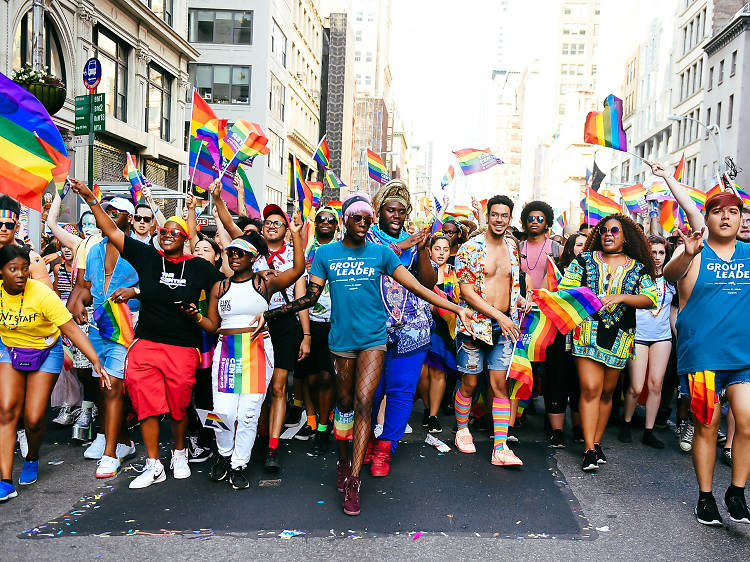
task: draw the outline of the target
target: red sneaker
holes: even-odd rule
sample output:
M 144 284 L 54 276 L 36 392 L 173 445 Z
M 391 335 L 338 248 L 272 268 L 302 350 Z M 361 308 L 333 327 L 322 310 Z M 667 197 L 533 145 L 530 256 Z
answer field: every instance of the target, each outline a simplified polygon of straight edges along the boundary
M 370 465 L 373 460 L 374 449 L 376 441 L 375 439 L 371 439 L 368 444 L 363 461 L 363 465 Z
M 344 492 L 346 479 L 351 473 L 351 459 L 338 459 L 337 464 L 336 487 L 339 492 Z
M 351 516 L 355 516 L 360 514 L 360 488 L 361 482 L 360 478 L 349 475 L 346 479 L 343 506 L 344 513 Z
M 391 442 L 387 440 L 378 440 L 374 448 L 372 462 L 370 468 L 371 475 L 374 477 L 383 477 L 389 475 L 389 464 L 391 453 Z

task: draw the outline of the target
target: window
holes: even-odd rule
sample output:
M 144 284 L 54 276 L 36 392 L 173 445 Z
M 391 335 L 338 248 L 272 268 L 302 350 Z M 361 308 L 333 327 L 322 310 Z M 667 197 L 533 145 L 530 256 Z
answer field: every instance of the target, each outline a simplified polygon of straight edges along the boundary
M 569 45 L 568 43 L 564 43 L 562 46 L 562 55 L 568 55 L 569 53 Z
M 713 84 L 714 72 L 714 68 L 712 65 L 709 70 L 707 89 L 708 90 L 712 89 Z
M 66 83 L 66 74 L 63 62 L 62 49 L 57 30 L 49 16 L 45 15 L 44 20 L 43 38 L 44 50 L 44 64 L 52 75 L 57 77 Z M 14 68 L 20 68 L 25 64 L 32 64 L 32 42 L 33 36 L 31 10 L 22 17 L 14 44 Z
M 373 61 L 373 53 L 371 52 L 367 52 L 366 57 L 366 62 L 368 62 L 368 63 Z
M 724 75 L 724 60 L 721 60 L 720 63 L 719 67 L 717 84 L 719 85 L 723 83 Z
M 712 109 L 710 107 L 708 108 L 707 109 L 707 125 L 710 126 L 711 124 L 711 113 Z
M 94 41 L 95 47 L 94 54 L 100 61 L 102 68 L 102 77 L 98 91 L 105 93 L 105 112 L 122 121 L 127 121 L 128 55 L 130 48 L 127 44 L 118 40 L 116 36 L 103 28 L 97 27 L 94 31 Z
M 144 0 L 150 9 L 161 19 L 171 26 L 172 25 L 173 5 L 173 0 Z
M 355 35 L 355 39 L 357 42 L 361 42 L 362 40 L 362 36 L 363 34 L 361 30 L 357 30 Z
M 203 10 L 190 9 L 189 14 L 189 41 L 199 43 L 229 44 L 242 45 L 252 45 L 253 11 Z M 283 52 L 286 52 L 286 39 L 279 28 L 278 33 L 283 39 Z M 274 23 L 274 38 L 278 26 Z
M 285 112 L 285 88 L 275 75 L 271 74 L 270 77 L 269 105 L 269 110 L 278 118 L 282 121 L 284 120 Z
M 151 134 L 158 135 L 162 140 L 170 141 L 171 88 L 172 82 L 172 77 L 156 65 L 150 64 L 148 68 L 148 89 L 147 98 L 145 131 Z
M 355 59 L 354 57 L 355 62 L 360 62 L 361 60 L 361 53 L 362 52 L 358 51 L 355 54 Z
M 274 21 L 273 24 L 273 28 L 271 38 L 271 52 L 282 67 L 286 68 L 287 64 L 287 39 L 278 24 Z
M 583 64 L 579 64 L 578 66 L 577 64 L 577 74 L 578 76 L 582 76 L 584 73 L 584 66 Z M 571 69 L 572 67 L 574 65 L 571 65 Z
M 250 87 L 252 67 L 246 66 L 214 65 L 208 65 L 190 64 L 189 69 L 192 82 L 205 100 L 211 103 L 237 103 L 248 104 L 250 99 Z
M 730 76 L 734 75 L 736 71 L 736 67 L 738 51 L 735 50 L 732 54 L 730 72 Z
M 563 64 L 562 66 L 561 64 L 561 75 L 568 75 L 568 66 L 567 64 Z
M 721 102 L 719 102 L 718 104 L 717 102 L 716 115 L 716 122 L 717 126 L 721 126 L 721 111 L 722 107 L 721 106 Z
M 734 94 L 733 94 L 729 96 L 727 115 L 727 127 L 731 127 L 733 122 L 733 112 L 734 98 Z
M 273 131 L 269 129 L 269 139 L 268 146 L 270 150 L 268 154 L 268 167 L 273 170 L 283 175 L 285 158 L 284 157 L 284 139 L 278 135 Z

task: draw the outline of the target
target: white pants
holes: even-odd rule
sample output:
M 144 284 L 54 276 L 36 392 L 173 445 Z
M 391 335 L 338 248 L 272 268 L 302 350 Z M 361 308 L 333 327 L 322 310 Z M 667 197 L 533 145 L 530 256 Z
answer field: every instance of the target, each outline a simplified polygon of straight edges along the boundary
M 212 368 L 213 410 L 221 414 L 228 421 L 229 430 L 216 431 L 216 441 L 219 454 L 225 457 L 231 456 L 231 469 L 244 468 L 248 464 L 256 436 L 260 412 L 266 393 L 242 394 L 218 392 L 218 368 L 222 342 L 220 338 L 215 350 Z M 266 359 L 266 390 L 270 382 L 273 372 L 273 349 L 270 336 L 266 335 L 264 339 L 264 344 Z

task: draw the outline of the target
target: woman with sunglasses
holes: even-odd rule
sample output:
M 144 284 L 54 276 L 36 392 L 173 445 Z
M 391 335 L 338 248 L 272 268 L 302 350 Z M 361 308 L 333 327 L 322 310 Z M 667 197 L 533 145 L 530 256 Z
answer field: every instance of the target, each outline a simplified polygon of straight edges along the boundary
M 632 357 L 636 323 L 635 309 L 654 309 L 657 305 L 656 287 L 654 283 L 655 269 L 648 242 L 640 229 L 630 218 L 620 214 L 613 214 L 600 221 L 592 230 L 583 252 L 575 258 L 567 269 L 559 288 L 587 287 L 600 297 L 604 307 L 573 331 L 573 352 L 579 377 L 581 394 L 579 408 L 583 427 L 585 450 L 582 465 L 583 471 L 593 471 L 607 462 L 601 444 L 612 406 L 612 396 L 621 371 Z
M 159 416 L 169 413 L 172 419 L 172 435 L 175 442 L 171 465 L 175 478 L 181 479 L 190 477 L 185 439 L 188 420 L 186 414 L 195 380 L 194 374 L 200 358 L 197 350 L 201 341 L 201 330 L 188 315 L 181 313 L 186 305 L 198 303 L 202 291 L 208 291 L 224 276 L 211 264 L 203 259 L 184 254 L 185 243 L 189 237 L 187 223 L 179 217 L 172 217 L 158 230 L 160 250 L 126 236 L 115 224 L 83 182 L 71 179 L 72 189 L 84 198 L 91 208 L 103 233 L 137 272 L 140 292 L 141 310 L 135 333 L 136 342 L 129 349 L 125 379 L 125 383 L 140 423 L 147 455 L 145 470 L 129 484 L 131 488 L 143 488 L 166 479 L 165 471 L 159 458 Z
M 360 512 L 360 474 L 370 434 L 373 399 L 381 376 L 386 348 L 386 312 L 381 299 L 380 280 L 383 275 L 388 275 L 422 299 L 458 314 L 469 326 L 472 315 L 466 310 L 440 297 L 422 286 L 401 263 L 393 250 L 387 246 L 365 241 L 374 213 L 369 195 L 356 191 L 343 202 L 342 207 L 346 232 L 343 240 L 321 246 L 316 253 L 310 270 L 308 287 L 305 296 L 265 314 L 267 319 L 291 313 L 314 306 L 321 294 L 326 281 L 330 284 L 331 304 L 331 327 L 329 342 L 337 377 L 337 405 L 334 417 L 334 433 L 339 442 L 336 485 L 338 490 L 344 492 L 343 513 L 357 516 Z M 353 460 L 348 459 L 347 441 L 351 437 L 353 442 Z

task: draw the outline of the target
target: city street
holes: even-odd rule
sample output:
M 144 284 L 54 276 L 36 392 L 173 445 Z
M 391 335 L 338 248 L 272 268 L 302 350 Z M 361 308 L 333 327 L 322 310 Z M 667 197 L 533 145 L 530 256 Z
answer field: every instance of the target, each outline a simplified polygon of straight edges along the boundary
M 644 448 L 636 438 L 631 446 L 619 444 L 610 428 L 609 463 L 596 474 L 582 474 L 578 443 L 555 451 L 541 442 L 541 415 L 532 416 L 519 433 L 521 443 L 514 448 L 527 465 L 517 472 L 490 466 L 488 433 L 473 430 L 478 450 L 477 455 L 443 454 L 423 443 L 424 435 L 416 415 L 412 416 L 413 433 L 407 437 L 394 458 L 390 477 L 378 481 L 364 475 L 362 489 L 363 512 L 359 517 L 346 517 L 340 510 L 340 496 L 333 485 L 335 453 L 320 459 L 307 455 L 308 443 L 287 440 L 282 447 L 285 463 L 280 482 L 263 475 L 259 464 L 251 464 L 252 488 L 236 492 L 224 483 L 215 484 L 207 479 L 208 463 L 191 465 L 194 475 L 187 481 L 172 480 L 138 491 L 127 490 L 127 482 L 138 473 L 131 469 L 108 481 L 94 481 L 94 463 L 81 458 L 81 447 L 64 442 L 69 432 L 52 428 L 47 439 L 59 446 L 43 448 L 39 482 L 0 508 L 0 539 L 4 546 L 2 559 L 50 559 L 147 558 L 193 559 L 197 556 L 256 559 L 262 556 L 310 558 L 355 557 L 386 559 L 572 558 L 663 559 L 746 559 L 750 551 L 750 527 L 729 522 L 728 528 L 706 528 L 694 522 L 693 509 L 697 494 L 689 455 L 681 454 L 669 429 L 658 432 L 669 445 L 663 452 Z M 728 484 L 729 468 L 718 464 L 716 472 L 717 500 Z M 450 443 L 449 418 L 444 418 L 443 440 Z M 296 535 L 284 540 L 279 534 Z

